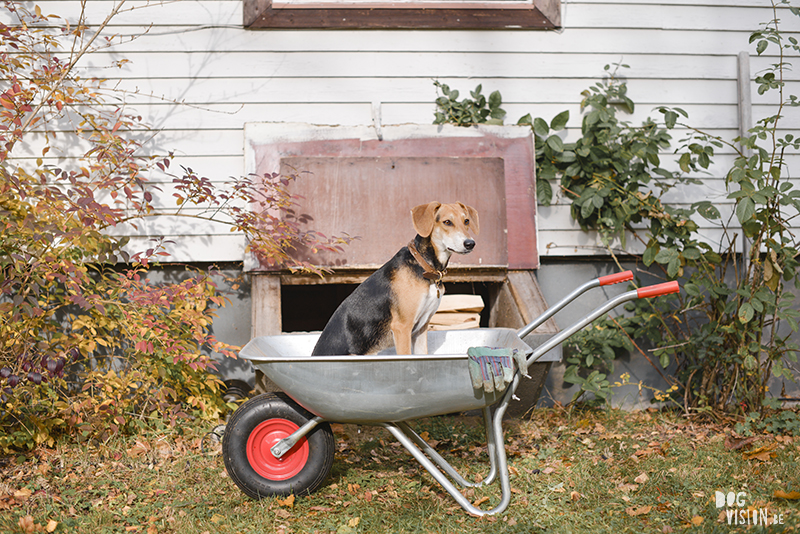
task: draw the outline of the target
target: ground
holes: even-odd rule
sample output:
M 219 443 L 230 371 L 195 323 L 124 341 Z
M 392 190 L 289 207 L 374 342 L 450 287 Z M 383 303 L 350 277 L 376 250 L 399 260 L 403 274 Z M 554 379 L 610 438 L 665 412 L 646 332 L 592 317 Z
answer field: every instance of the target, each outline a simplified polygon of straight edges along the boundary
M 227 476 L 217 443 L 209 433 L 216 423 L 196 420 L 137 436 L 119 436 L 106 443 L 78 443 L 64 439 L 57 447 L 0 458 L 0 532 L 114 532 L 247 533 L 251 532 L 326 533 L 574 532 L 578 533 L 623 532 L 797 532 L 800 528 L 800 437 L 772 435 L 738 436 L 728 424 L 696 422 L 673 412 L 643 411 L 576 410 L 541 409 L 505 424 L 513 499 L 508 509 L 497 517 L 474 518 L 464 512 L 387 432 L 380 428 L 333 425 L 338 447 L 331 476 L 314 496 L 250 501 Z M 482 422 L 475 417 L 433 417 L 414 426 L 463 474 L 477 478 L 487 471 Z M 500 498 L 497 484 L 485 490 L 467 490 L 468 499 L 487 509 Z

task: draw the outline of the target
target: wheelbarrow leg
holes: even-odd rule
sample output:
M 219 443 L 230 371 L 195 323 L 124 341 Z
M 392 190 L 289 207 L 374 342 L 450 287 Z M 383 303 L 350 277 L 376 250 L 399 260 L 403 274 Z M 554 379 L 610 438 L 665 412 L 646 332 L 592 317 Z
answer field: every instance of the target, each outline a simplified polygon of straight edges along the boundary
M 490 473 L 479 482 L 470 482 L 463 477 L 432 447 L 421 437 L 404 421 L 396 424 L 414 443 L 425 454 L 454 481 L 459 485 L 463 487 L 471 487 L 476 488 L 492 484 L 497 476 L 496 447 L 496 442 L 492 427 L 492 417 L 490 407 L 485 407 L 483 412 L 486 429 L 487 443 L 487 448 L 490 464 Z
M 519 372 L 514 378 L 503 399 L 494 412 L 490 414 L 488 409 L 484 412 L 484 416 L 491 420 L 487 424 L 490 459 L 493 465 L 492 470 L 499 475 L 501 487 L 501 502 L 492 510 L 483 510 L 473 505 L 455 486 L 437 466 L 437 464 L 458 482 L 462 481 L 466 482 L 447 462 L 426 443 L 419 436 L 415 439 L 407 435 L 399 425 L 404 425 L 410 432 L 410 428 L 402 423 L 384 423 L 380 425 L 387 429 L 435 479 L 465 511 L 475 516 L 491 515 L 501 513 L 508 507 L 511 497 L 510 484 L 507 461 L 503 440 L 502 420 L 510 399 L 519 383 Z M 436 463 L 427 457 L 421 448 L 434 452 L 433 457 Z M 417 435 L 412 431 L 411 436 Z

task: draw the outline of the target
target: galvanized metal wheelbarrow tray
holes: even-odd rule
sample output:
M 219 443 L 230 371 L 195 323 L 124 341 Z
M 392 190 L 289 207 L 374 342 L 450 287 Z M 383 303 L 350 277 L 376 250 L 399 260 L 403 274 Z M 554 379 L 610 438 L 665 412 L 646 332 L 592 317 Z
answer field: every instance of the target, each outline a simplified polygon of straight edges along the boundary
M 291 334 L 254 338 L 240 352 L 241 357 L 249 360 L 291 398 L 269 395 L 255 397 L 241 406 L 228 422 L 223 443 L 223 455 L 229 475 L 244 492 L 253 498 L 311 492 L 322 484 L 332 465 L 334 446 L 330 422 L 376 425 L 386 428 L 468 513 L 477 516 L 501 513 L 509 505 L 511 494 L 507 461 L 503 441 L 502 418 L 522 378 L 518 369 L 506 389 L 489 393 L 473 386 L 468 367 L 468 350 L 472 347 L 503 347 L 524 353 L 529 366 L 582 328 L 620 304 L 639 298 L 653 297 L 680 291 L 676 281 L 626 292 L 612 299 L 534 349 L 521 341 L 533 330 L 590 288 L 632 280 L 632 273 L 627 271 L 592 280 L 582 285 L 522 329 L 484 328 L 469 330 L 428 332 L 429 355 L 400 355 L 385 353 L 372 356 L 310 356 L 319 334 Z M 410 420 L 470 410 L 482 410 L 485 422 L 490 471 L 479 483 L 467 481 L 407 424 Z M 472 505 L 456 486 L 480 488 L 500 478 L 501 500 L 493 509 L 484 510 Z

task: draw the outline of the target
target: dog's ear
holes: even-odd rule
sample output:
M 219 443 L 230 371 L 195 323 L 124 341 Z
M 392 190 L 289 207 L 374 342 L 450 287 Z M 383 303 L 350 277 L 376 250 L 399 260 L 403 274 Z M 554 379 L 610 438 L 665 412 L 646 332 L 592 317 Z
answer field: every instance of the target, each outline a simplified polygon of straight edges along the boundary
M 435 215 L 436 211 L 442 204 L 438 202 L 430 202 L 430 203 L 417 206 L 412 209 L 412 220 L 414 228 L 419 235 L 423 237 L 427 237 L 431 235 L 435 221 Z
M 468 216 L 470 222 L 469 227 L 476 236 L 479 235 L 479 220 L 477 210 L 460 202 L 458 204 L 465 210 Z

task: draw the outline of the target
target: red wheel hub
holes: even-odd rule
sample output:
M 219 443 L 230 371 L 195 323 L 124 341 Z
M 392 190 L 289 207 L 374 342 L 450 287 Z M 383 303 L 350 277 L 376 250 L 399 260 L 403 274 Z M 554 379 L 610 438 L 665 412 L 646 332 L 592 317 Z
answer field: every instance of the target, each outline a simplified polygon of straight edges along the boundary
M 300 427 L 287 419 L 271 419 L 261 423 L 251 432 L 247 442 L 247 457 L 250 464 L 259 475 L 271 480 L 286 480 L 298 474 L 306 464 L 309 454 L 309 446 L 305 436 L 289 451 L 280 458 L 276 458 L 270 450 L 276 443 L 294 433 Z

